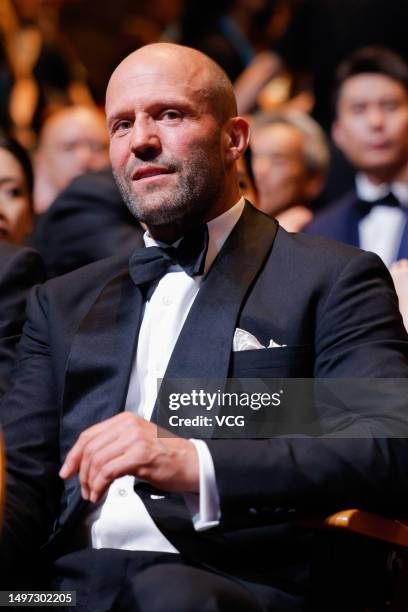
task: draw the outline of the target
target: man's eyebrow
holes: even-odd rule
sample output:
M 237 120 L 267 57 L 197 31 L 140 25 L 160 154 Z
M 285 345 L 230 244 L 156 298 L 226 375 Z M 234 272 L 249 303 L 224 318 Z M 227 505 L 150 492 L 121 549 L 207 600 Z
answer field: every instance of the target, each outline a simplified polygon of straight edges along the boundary
M 114 112 L 107 116 L 106 122 L 108 129 L 117 119 L 122 118 L 127 118 L 133 116 L 133 111 L 129 109 L 130 110 L 125 109 L 127 110 L 118 110 Z
M 16 177 L 4 177 L 0 179 L 0 187 L 6 184 L 18 181 L 18 178 Z

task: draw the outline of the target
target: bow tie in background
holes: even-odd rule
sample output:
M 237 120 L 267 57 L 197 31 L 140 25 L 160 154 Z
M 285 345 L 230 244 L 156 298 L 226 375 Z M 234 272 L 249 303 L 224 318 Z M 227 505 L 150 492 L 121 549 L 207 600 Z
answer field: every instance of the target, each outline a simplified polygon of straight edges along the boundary
M 373 208 L 380 205 L 383 206 L 387 206 L 397 208 L 401 208 L 401 204 L 394 194 L 390 192 L 383 197 L 373 201 L 366 201 L 359 199 L 357 203 L 358 208 L 361 213 L 364 216 L 371 212 Z
M 132 279 L 136 285 L 147 286 L 161 279 L 168 271 L 171 266 L 176 265 L 180 265 L 188 275 L 193 276 L 203 275 L 208 245 L 208 232 L 207 225 L 203 224 L 183 238 L 177 248 L 171 246 L 167 247 L 160 247 L 156 246 L 139 249 L 132 254 L 129 260 L 129 272 Z

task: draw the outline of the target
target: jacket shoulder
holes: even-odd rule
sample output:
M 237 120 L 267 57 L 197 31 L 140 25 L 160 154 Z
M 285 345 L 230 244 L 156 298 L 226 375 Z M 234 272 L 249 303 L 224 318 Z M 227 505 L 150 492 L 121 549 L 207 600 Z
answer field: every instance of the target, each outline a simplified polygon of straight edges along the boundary
M 370 271 L 386 279 L 388 284 L 390 277 L 386 267 L 379 256 L 373 253 L 322 235 L 311 235 L 304 233 L 289 233 L 279 227 L 271 259 L 271 264 L 279 266 L 280 270 L 284 270 L 283 274 L 290 274 L 303 279 L 302 284 L 307 279 L 311 282 L 326 282 L 330 284 L 346 269 L 350 267 Z

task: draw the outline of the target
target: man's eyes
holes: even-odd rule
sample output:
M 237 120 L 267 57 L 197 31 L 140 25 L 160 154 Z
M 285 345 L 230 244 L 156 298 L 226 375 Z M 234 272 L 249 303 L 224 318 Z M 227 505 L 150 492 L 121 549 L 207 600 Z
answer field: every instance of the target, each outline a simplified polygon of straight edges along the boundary
M 399 107 L 400 106 L 398 102 L 394 100 L 387 100 L 389 101 L 384 101 L 382 104 L 382 108 L 387 111 L 394 111 L 398 109 Z
M 128 120 L 121 120 L 114 124 L 112 131 L 113 132 L 121 131 L 131 129 L 132 125 L 130 121 Z
M 353 104 L 352 106 L 351 104 L 351 109 L 352 113 L 357 115 L 360 114 L 364 113 L 367 109 L 367 105 L 365 104 Z
M 380 102 L 376 105 L 376 107 L 385 111 L 394 111 L 398 109 L 400 105 L 397 101 L 393 100 L 385 100 Z M 362 114 L 369 110 L 370 106 L 364 103 L 357 103 L 350 106 L 352 113 L 357 115 Z
M 179 119 L 182 118 L 182 114 L 180 111 L 173 109 L 168 109 L 164 111 L 162 111 L 159 115 L 159 119 L 171 121 L 174 121 Z
M 154 114 L 150 115 L 150 120 L 154 122 L 161 121 L 170 122 L 174 122 L 178 121 L 182 119 L 184 115 L 182 111 L 175 109 L 164 109 L 166 110 L 161 110 Z M 133 127 L 134 121 L 132 120 L 123 119 L 118 121 L 112 126 L 111 131 L 112 135 L 114 133 L 126 131 L 131 130 Z

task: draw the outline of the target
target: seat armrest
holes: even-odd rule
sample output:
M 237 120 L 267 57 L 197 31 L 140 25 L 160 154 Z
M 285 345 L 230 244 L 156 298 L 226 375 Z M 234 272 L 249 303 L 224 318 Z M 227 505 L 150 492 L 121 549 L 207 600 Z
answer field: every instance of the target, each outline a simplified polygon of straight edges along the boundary
M 340 529 L 383 541 L 402 547 L 408 548 L 408 518 L 400 519 L 385 517 L 372 513 L 356 509 L 347 509 L 310 522 L 309 526 L 320 528 L 335 529 Z

